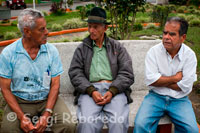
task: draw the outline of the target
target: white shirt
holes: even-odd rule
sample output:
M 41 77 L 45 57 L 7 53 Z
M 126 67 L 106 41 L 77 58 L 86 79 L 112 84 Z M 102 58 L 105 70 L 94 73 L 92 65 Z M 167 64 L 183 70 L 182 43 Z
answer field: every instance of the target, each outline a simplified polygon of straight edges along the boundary
M 152 47 L 147 53 L 145 61 L 145 81 L 146 85 L 156 93 L 157 93 L 161 95 L 165 95 L 170 96 L 174 98 L 181 98 L 187 95 L 192 91 L 193 83 L 193 82 L 197 80 L 196 69 L 197 65 L 197 61 L 195 53 L 193 52 L 191 48 L 184 44 L 182 44 L 180 49 L 178 53 L 175 55 L 173 59 L 164 47 L 162 43 L 161 43 Z M 177 84 L 182 91 L 176 91 L 171 89 L 167 87 L 161 87 L 149 86 L 156 81 L 162 76 L 172 76 L 174 75 L 181 70 L 183 75 L 182 79 Z

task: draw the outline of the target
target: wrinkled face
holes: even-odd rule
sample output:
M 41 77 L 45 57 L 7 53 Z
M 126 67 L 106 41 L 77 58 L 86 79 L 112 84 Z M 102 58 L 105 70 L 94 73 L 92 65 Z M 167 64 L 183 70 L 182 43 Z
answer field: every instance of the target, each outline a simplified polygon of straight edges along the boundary
M 37 20 L 36 18 L 36 22 L 35 20 L 36 24 L 35 27 L 32 29 L 29 28 L 29 32 L 28 33 L 29 37 L 31 37 L 31 42 L 32 40 L 35 44 L 40 45 L 45 44 L 47 41 L 48 31 L 46 27 L 46 22 L 44 18 L 38 18 Z
M 95 41 L 99 40 L 100 39 L 104 36 L 104 34 L 107 29 L 107 25 L 96 23 L 88 23 L 88 30 L 90 34 L 90 38 Z
M 169 53 L 174 52 L 178 52 L 178 51 L 181 46 L 181 45 L 184 41 L 186 37 L 186 35 L 185 34 L 181 36 L 179 35 L 180 23 L 176 22 L 167 22 L 165 25 L 165 27 L 163 33 L 163 44 L 166 49 Z

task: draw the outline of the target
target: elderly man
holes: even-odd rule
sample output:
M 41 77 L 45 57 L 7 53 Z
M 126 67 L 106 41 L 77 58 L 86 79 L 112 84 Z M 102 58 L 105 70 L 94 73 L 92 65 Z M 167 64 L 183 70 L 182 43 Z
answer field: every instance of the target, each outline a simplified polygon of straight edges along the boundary
M 78 97 L 75 99 L 78 104 L 77 116 L 79 121 L 78 128 L 78 133 L 100 133 L 104 123 L 108 123 L 109 131 L 111 133 L 126 133 L 129 125 L 128 121 L 129 111 L 129 107 L 128 103 L 132 102 L 131 101 L 130 96 L 130 87 L 134 81 L 134 77 L 132 67 L 132 61 L 129 55 L 126 50 L 119 42 L 108 37 L 105 33 L 108 27 L 106 19 L 106 13 L 103 9 L 98 7 L 94 7 L 91 11 L 87 21 L 88 23 L 88 30 L 90 34 L 87 38 L 85 38 L 75 51 L 71 64 L 69 71 L 69 75 L 72 83 L 75 88 L 75 95 Z
M 2 89 L 2 93 L 8 105 L 5 108 L 1 130 L 4 133 L 15 133 L 35 131 L 36 132 L 43 132 L 49 126 L 53 132 L 58 133 L 70 133 L 74 132 L 75 128 L 74 124 L 67 121 L 63 119 L 67 116 L 69 118 L 70 114 L 64 102 L 58 97 L 60 82 L 60 75 L 63 71 L 61 61 L 57 49 L 52 45 L 47 43 L 47 39 L 48 31 L 46 28 L 46 22 L 42 13 L 39 11 L 31 9 L 24 9 L 20 14 L 18 18 L 18 26 L 20 30 L 23 35 L 23 37 L 12 44 L 6 47 L 2 52 L 0 58 L 0 86 Z
M 198 133 L 198 129 L 192 105 L 187 95 L 192 91 L 193 82 L 197 80 L 196 73 L 197 60 L 195 54 L 188 46 L 183 43 L 186 38 L 186 34 L 188 29 L 188 23 L 184 19 L 177 17 L 173 17 L 168 19 L 165 25 L 163 33 L 163 39 L 161 43 L 151 48 L 148 52 L 146 56 L 145 62 L 146 72 L 146 84 L 150 89 L 149 94 L 145 97 L 143 102 L 136 116 L 135 122 L 134 133 L 140 133 L 155 132 L 160 118 L 166 114 L 170 117 L 175 126 L 175 132 L 180 133 Z

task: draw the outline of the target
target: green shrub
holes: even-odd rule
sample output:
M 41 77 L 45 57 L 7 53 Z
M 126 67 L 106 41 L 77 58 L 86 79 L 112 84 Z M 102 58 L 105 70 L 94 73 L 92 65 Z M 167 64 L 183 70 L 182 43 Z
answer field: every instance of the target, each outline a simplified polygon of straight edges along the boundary
M 157 29 L 159 28 L 154 25 L 156 24 L 148 24 L 146 28 L 149 29 Z
M 79 28 L 87 27 L 88 25 L 88 23 L 86 22 L 80 21 L 79 23 L 80 27 Z
M 169 6 L 168 4 L 169 10 L 170 12 L 175 11 L 176 11 L 176 6 L 172 4 L 170 4 Z
M 189 21 L 195 19 L 197 17 L 194 15 L 188 15 L 190 16 L 185 16 L 186 20 Z
M 200 19 L 196 19 L 198 18 L 191 20 L 190 22 L 189 20 L 189 25 L 192 26 L 200 26 Z
M 49 16 L 48 12 L 44 11 L 41 12 L 45 15 L 43 16 Z
M 143 26 L 139 23 L 135 23 L 133 27 L 134 32 L 135 31 L 139 31 L 143 29 Z
M 149 18 L 143 17 L 138 17 L 140 18 L 136 18 L 135 22 L 138 23 L 146 23 L 151 21 L 151 18 L 147 17 Z
M 78 6 L 77 5 L 76 10 L 79 10 L 81 17 L 81 19 L 83 19 L 87 17 L 88 17 L 90 11 L 94 6 L 95 8 L 95 4 L 88 4 L 85 6 Z
M 54 31 L 59 31 L 63 30 L 63 29 L 62 25 L 58 24 L 54 24 L 51 26 L 51 30 Z
M 152 16 L 153 23 L 154 22 L 159 22 L 161 25 L 161 27 L 164 27 L 164 25 L 168 17 L 169 13 L 169 11 L 170 11 L 168 6 L 163 6 L 158 5 L 154 6 L 154 8 L 151 16 Z
M 186 5 L 187 4 L 187 0 L 169 0 L 170 5 L 171 4 L 180 5 Z
M 177 16 L 185 19 L 186 21 L 187 19 L 185 14 L 184 14 L 177 14 Z
M 200 16 L 200 10 L 195 10 L 195 14 L 199 16 Z
M 75 19 L 70 19 L 64 22 L 63 27 L 66 29 L 73 29 L 78 28 L 87 27 L 87 22 L 85 22 L 78 18 L 73 18 Z
M 10 23 L 10 20 L 9 19 L 5 19 L 1 21 L 2 24 L 6 23 Z
M 194 9 L 188 9 L 188 13 L 190 13 L 194 14 L 196 10 Z
M 4 36 L 4 39 L 7 40 L 13 39 L 17 38 L 17 34 L 14 32 L 6 32 Z
M 192 5 L 191 5 L 187 8 L 190 9 L 196 9 L 196 7 Z
M 186 6 L 181 6 L 177 9 L 177 13 L 184 13 L 185 9 L 186 11 Z

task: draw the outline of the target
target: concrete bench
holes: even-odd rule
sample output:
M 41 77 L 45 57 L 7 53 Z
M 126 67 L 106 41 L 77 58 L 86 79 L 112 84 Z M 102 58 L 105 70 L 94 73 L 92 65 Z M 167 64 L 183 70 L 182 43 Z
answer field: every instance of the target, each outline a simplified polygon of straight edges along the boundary
M 144 64 L 145 56 L 148 50 L 153 46 L 161 42 L 161 40 L 122 40 L 121 43 L 127 50 L 132 58 L 133 66 L 135 77 L 135 83 L 130 87 L 133 91 L 131 96 L 133 99 L 133 103 L 130 104 L 130 110 L 129 119 L 130 127 L 134 127 L 134 120 L 137 112 L 144 97 L 148 92 L 148 88 L 145 86 L 144 81 Z M 61 76 L 60 94 L 63 98 L 65 102 L 72 114 L 74 119 L 76 119 L 76 109 L 78 107 L 73 105 L 74 98 L 73 93 L 74 89 L 71 83 L 70 82 L 68 74 L 68 70 L 70 65 L 73 54 L 76 48 L 81 42 L 69 42 L 65 43 L 56 43 L 54 44 L 57 48 L 60 54 L 64 70 L 64 72 Z M 165 116 L 159 121 L 159 125 L 158 130 L 163 133 L 167 133 L 171 132 L 171 123 L 170 119 L 166 116 Z M 2 47 L 1 49 L 0 47 L 0 53 L 1 51 Z
M 132 58 L 133 66 L 135 77 L 135 82 L 131 87 L 133 91 L 131 96 L 133 99 L 133 103 L 130 104 L 130 112 L 129 119 L 130 127 L 134 127 L 134 121 L 135 117 L 140 105 L 143 100 L 144 96 L 148 93 L 148 89 L 145 85 L 144 82 L 144 64 L 145 56 L 148 50 L 153 46 L 161 42 L 161 40 L 122 40 L 121 43 L 127 50 Z M 69 42 L 65 43 L 58 43 L 54 44 L 57 48 L 60 54 L 61 58 L 63 64 L 64 72 L 61 76 L 61 79 L 60 94 L 65 100 L 65 102 L 70 110 L 73 116 L 76 117 L 76 106 L 73 105 L 74 96 L 73 95 L 74 88 L 70 82 L 68 75 L 68 71 L 73 54 L 76 48 L 80 43 L 81 42 Z M 168 124 L 172 123 L 171 122 L 167 116 L 165 116 L 160 120 L 159 125 L 163 125 L 167 124 L 169 126 L 167 127 L 168 131 L 167 132 L 172 129 L 169 129 L 170 126 Z M 166 126 L 164 127 L 159 127 L 162 128 L 166 128 Z

